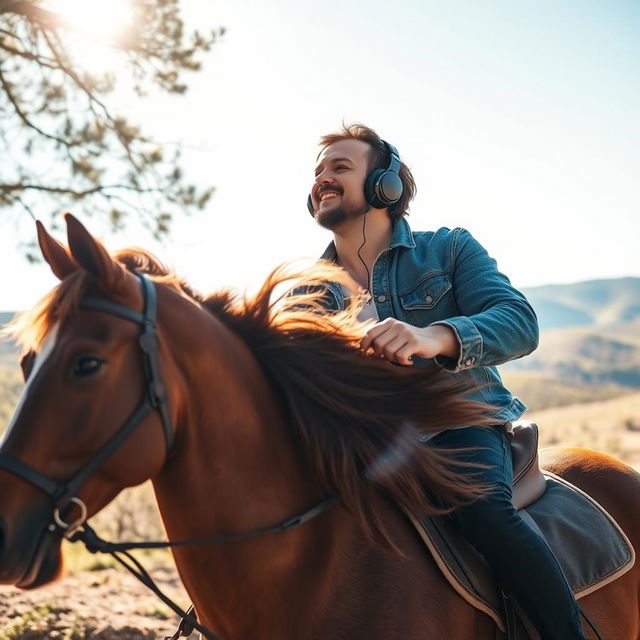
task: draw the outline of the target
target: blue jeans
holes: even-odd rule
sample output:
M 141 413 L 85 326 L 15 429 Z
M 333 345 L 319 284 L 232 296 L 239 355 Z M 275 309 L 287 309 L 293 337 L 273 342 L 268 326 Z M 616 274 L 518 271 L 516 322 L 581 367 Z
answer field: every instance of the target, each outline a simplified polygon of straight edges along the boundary
M 483 555 L 498 583 L 505 591 L 513 595 L 532 621 L 542 640 L 587 640 L 581 628 L 578 607 L 558 562 L 546 543 L 518 514 L 511 502 L 513 478 L 509 437 L 501 427 L 469 427 L 444 431 L 436 435 L 430 442 L 431 446 L 455 449 L 470 447 L 472 451 L 462 452 L 454 458 L 460 461 L 477 462 L 489 465 L 488 469 L 464 468 L 455 470 L 474 475 L 475 480 L 492 487 L 487 496 L 455 510 L 449 517 L 453 519 L 466 539 Z

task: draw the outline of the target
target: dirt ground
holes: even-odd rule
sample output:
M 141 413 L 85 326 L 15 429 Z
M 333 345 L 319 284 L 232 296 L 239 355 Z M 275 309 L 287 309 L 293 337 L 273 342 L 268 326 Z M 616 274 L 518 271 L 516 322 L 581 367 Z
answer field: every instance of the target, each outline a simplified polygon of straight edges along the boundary
M 0 640 L 156 640 L 171 636 L 177 628 L 178 619 L 158 598 L 127 573 L 111 568 L 95 571 L 83 571 L 70 575 L 51 585 L 31 591 L 23 591 L 10 587 L 0 587 Z M 175 569 L 167 566 L 155 566 L 152 572 L 153 577 L 160 588 L 183 608 L 189 606 L 188 598 L 182 589 Z M 198 634 L 194 633 L 191 638 L 197 638 Z

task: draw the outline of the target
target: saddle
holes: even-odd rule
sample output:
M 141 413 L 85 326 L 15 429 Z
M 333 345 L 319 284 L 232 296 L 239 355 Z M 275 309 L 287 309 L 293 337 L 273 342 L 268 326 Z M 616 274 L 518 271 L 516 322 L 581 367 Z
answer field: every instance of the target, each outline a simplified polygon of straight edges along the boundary
M 621 576 L 634 566 L 635 553 L 627 537 L 609 513 L 592 498 L 560 477 L 538 468 L 538 428 L 534 423 L 522 421 L 512 424 L 510 431 L 514 474 L 513 503 L 520 514 L 547 542 L 558 560 L 577 599 L 589 594 Z M 504 604 L 503 596 L 495 583 L 483 558 L 463 537 L 454 526 L 441 518 L 408 516 L 448 582 L 469 603 L 492 618 L 502 633 L 514 628 L 513 620 L 504 620 L 513 612 Z M 534 633 L 525 618 L 519 633 L 525 638 Z

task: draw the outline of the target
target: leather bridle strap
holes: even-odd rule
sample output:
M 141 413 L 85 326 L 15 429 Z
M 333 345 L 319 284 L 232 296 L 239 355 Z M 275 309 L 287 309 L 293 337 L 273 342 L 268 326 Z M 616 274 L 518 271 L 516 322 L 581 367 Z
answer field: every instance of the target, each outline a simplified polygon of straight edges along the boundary
M 303 512 L 292 517 L 276 525 L 238 534 L 221 535 L 174 541 L 127 542 L 113 543 L 100 539 L 90 526 L 86 523 L 70 537 L 71 542 L 81 540 L 90 552 L 118 553 L 139 549 L 159 549 L 208 544 L 217 544 L 235 542 L 291 530 L 297 528 L 318 516 L 340 501 L 340 496 L 334 494 Z
M 87 296 L 80 301 L 80 308 L 104 312 L 118 316 L 141 325 L 142 330 L 139 341 L 143 356 L 146 386 L 144 398 L 126 421 L 111 437 L 85 466 L 66 484 L 60 483 L 50 478 L 28 465 L 8 455 L 0 454 L 0 468 L 11 472 L 44 491 L 52 500 L 55 507 L 60 511 L 71 502 L 77 492 L 97 470 L 118 448 L 141 422 L 156 408 L 161 414 L 168 456 L 173 442 L 173 433 L 165 389 L 161 379 L 156 337 L 157 302 L 154 284 L 145 276 L 136 272 L 141 284 L 143 300 L 143 313 L 138 312 L 123 305 L 105 299 Z
M 42 474 L 28 465 L 12 457 L 5 455 L 0 455 L 0 468 L 7 470 L 29 482 L 39 488 L 55 500 L 61 489 L 64 494 L 65 487 L 53 480 Z
M 150 279 L 141 273 L 135 273 L 141 283 L 144 304 L 143 313 L 107 299 L 90 296 L 84 297 L 80 303 L 80 308 L 102 312 L 118 316 L 142 326 L 142 332 L 139 339 L 139 344 L 142 351 L 147 387 L 147 398 L 152 408 L 157 409 L 161 414 L 165 436 L 167 453 L 172 449 L 174 435 L 169 412 L 165 386 L 162 380 L 157 344 L 157 298 L 154 285 Z

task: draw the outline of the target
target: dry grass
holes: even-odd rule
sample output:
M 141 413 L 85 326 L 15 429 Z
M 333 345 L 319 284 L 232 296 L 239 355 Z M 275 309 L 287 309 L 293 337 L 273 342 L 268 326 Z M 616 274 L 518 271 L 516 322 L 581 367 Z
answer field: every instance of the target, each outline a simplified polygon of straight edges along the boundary
M 23 387 L 23 382 L 20 370 L 17 366 L 8 366 L 0 364 L 0 435 L 4 432 L 13 414 Z
M 634 393 L 605 401 L 559 407 L 526 413 L 525 418 L 536 422 L 540 429 L 542 447 L 555 446 L 580 446 L 599 450 L 612 455 L 640 470 L 640 393 Z

